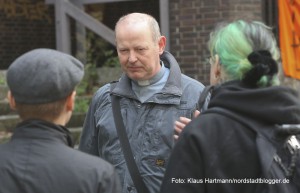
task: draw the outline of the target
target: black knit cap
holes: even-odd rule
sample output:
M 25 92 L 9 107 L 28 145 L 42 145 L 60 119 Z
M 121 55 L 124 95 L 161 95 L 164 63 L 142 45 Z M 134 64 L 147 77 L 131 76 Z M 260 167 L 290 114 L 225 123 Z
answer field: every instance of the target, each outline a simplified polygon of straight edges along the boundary
M 81 62 L 72 56 L 55 50 L 42 48 L 30 51 L 17 58 L 9 67 L 7 71 L 7 83 L 14 97 L 16 102 L 23 104 L 40 104 L 52 102 L 65 98 L 74 90 L 76 85 L 80 82 L 84 74 L 84 67 Z

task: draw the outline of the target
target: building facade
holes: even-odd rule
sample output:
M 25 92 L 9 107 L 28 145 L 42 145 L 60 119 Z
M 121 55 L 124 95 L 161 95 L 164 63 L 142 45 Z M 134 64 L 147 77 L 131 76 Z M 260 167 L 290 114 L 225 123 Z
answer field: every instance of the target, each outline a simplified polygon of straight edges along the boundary
M 125 1 L 101 1 L 106 3 L 84 4 L 84 11 L 96 18 L 101 22 L 113 30 L 115 23 L 119 17 L 127 13 L 134 12 L 144 12 L 153 15 L 156 19 L 162 23 L 161 17 L 168 11 L 168 26 L 160 26 L 168 29 L 167 40 L 169 43 L 169 50 L 177 59 L 184 73 L 208 85 L 209 77 L 209 66 L 205 63 L 206 59 L 209 55 L 207 47 L 207 42 L 210 32 L 218 22 L 236 19 L 252 19 L 266 22 L 265 10 L 274 4 L 275 1 L 270 1 L 271 5 L 265 6 L 266 0 L 168 0 L 168 8 L 161 9 L 163 0 Z M 56 28 L 55 7 L 51 0 L 0 0 L 0 68 L 5 70 L 14 59 L 25 52 L 35 48 L 43 47 L 50 48 L 56 48 Z M 75 42 L 77 37 L 74 33 L 74 26 L 71 21 L 71 29 L 70 40 L 72 44 L 72 53 L 76 48 Z

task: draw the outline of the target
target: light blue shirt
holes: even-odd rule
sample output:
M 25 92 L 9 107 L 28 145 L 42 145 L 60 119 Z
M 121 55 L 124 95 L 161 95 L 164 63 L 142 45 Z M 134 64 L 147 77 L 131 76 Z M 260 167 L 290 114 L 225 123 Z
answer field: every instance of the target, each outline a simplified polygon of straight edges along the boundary
M 136 81 L 132 81 L 132 88 L 137 97 L 141 103 L 143 103 L 152 96 L 157 93 L 161 91 L 165 85 L 169 76 L 170 70 L 164 66 L 163 62 L 161 62 L 162 65 L 160 71 L 152 78 L 149 80 L 145 81 L 144 80 L 142 84 Z

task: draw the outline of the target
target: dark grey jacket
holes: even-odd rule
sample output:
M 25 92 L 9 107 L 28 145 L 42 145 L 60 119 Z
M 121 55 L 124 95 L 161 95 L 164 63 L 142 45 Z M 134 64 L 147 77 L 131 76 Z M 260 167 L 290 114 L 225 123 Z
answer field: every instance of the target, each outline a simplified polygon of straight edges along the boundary
M 97 157 L 92 156 L 73 149 L 67 146 L 72 144 L 67 130 L 63 127 L 46 122 L 37 120 L 31 120 L 22 123 L 17 126 L 11 140 L 8 143 L 0 145 L 0 193 L 120 193 L 119 180 L 113 166 Z
M 152 193 L 158 192 L 173 145 L 174 123 L 181 116 L 183 116 L 191 118 L 193 113 L 196 109 L 199 96 L 204 87 L 201 83 L 182 74 L 178 64 L 173 56 L 166 51 L 161 58 L 165 66 L 171 70 L 167 81 L 164 87 L 160 93 L 155 94 L 143 103 L 139 102 L 131 87 L 131 81 L 124 73 L 120 80 L 112 91 L 112 94 L 122 96 L 121 101 L 122 115 L 132 149 L 137 165 L 149 191 Z M 114 165 L 121 177 L 122 188 L 122 192 L 136 192 L 123 156 L 113 118 L 110 94 L 110 84 L 108 84 L 98 90 L 93 99 L 85 122 L 80 144 L 79 149 L 85 152 L 102 157 Z

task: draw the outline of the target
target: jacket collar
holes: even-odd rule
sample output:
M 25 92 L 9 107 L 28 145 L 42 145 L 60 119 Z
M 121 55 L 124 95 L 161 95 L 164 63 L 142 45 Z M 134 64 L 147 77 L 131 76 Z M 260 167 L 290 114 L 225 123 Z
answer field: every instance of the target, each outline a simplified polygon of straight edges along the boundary
M 164 87 L 161 92 L 162 93 L 167 97 L 171 95 L 176 97 L 174 98 L 179 98 L 172 102 L 172 101 L 168 100 L 169 102 L 174 103 L 178 103 L 182 94 L 181 77 L 181 71 L 177 62 L 173 55 L 166 51 L 164 51 L 160 58 L 164 63 L 165 67 L 170 69 L 170 73 L 166 83 Z M 136 99 L 136 97 L 131 87 L 131 80 L 124 72 L 118 82 L 118 83 L 114 89 L 112 90 L 112 94 L 123 96 L 130 98 Z
M 12 137 L 12 141 L 15 138 L 21 138 L 19 137 L 26 138 L 31 138 L 50 139 L 57 139 L 65 144 L 70 147 L 74 147 L 73 139 L 69 130 L 63 126 L 54 124 L 46 121 L 34 119 L 30 119 L 19 123 L 15 129 L 14 134 Z

